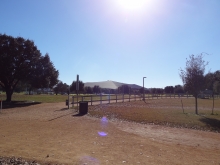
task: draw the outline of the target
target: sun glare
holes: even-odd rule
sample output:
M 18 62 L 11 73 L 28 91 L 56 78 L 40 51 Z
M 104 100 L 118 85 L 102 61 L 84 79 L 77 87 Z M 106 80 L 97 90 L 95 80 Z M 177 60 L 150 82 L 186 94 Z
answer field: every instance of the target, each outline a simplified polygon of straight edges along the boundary
M 121 6 L 127 10 L 137 10 L 142 9 L 146 4 L 147 6 L 147 2 L 150 0 L 117 0 L 117 1 L 119 4 Z

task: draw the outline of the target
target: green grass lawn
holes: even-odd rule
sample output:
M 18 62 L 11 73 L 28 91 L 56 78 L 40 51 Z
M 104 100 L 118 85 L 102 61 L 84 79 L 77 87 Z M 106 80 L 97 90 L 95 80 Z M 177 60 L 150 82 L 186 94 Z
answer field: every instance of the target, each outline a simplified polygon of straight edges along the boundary
M 165 125 L 173 127 L 182 127 L 195 129 L 216 131 L 220 132 L 220 99 L 215 99 L 215 104 L 214 115 L 212 115 L 212 99 L 198 99 L 198 109 L 199 115 L 195 115 L 195 106 L 193 97 L 188 99 L 183 99 L 181 104 L 181 99 L 156 99 L 146 100 L 146 103 L 142 101 L 135 101 L 123 103 L 111 104 L 106 105 L 90 106 L 89 111 L 90 116 L 100 117 L 105 116 L 111 119 L 115 118 L 123 120 L 135 122 L 140 123 L 149 123 L 154 124 Z M 182 107 L 182 102 L 183 103 L 184 113 Z

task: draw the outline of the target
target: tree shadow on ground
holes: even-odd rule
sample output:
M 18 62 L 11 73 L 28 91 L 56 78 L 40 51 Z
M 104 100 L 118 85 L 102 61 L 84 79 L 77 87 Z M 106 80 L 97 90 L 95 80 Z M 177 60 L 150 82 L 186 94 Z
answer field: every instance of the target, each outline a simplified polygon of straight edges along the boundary
M 59 111 L 71 110 L 67 108 L 63 108 L 59 110 L 55 110 L 54 112 Z
M 69 115 L 73 113 L 72 112 L 70 113 L 56 117 L 49 120 L 48 119 L 49 122 L 55 120 Z
M 41 104 L 41 102 L 37 102 L 25 101 L 15 101 L 7 102 L 3 101 L 2 104 L 2 109 L 8 109 L 12 108 L 25 107 L 34 105 L 39 104 Z
M 214 130 L 219 132 L 220 130 L 220 120 L 211 118 L 209 118 L 202 116 L 201 120 L 200 118 L 199 120 L 204 123 L 209 127 L 210 127 L 211 130 Z
M 87 114 L 80 113 L 72 115 L 74 117 L 80 117 L 85 115 Z

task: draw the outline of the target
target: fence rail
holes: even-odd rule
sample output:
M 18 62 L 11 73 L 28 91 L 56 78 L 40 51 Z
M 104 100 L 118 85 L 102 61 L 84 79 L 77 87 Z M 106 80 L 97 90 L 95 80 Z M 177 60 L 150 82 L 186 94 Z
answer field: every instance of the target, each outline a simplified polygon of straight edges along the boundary
M 72 96 L 72 103 L 71 101 L 72 106 L 78 105 L 76 104 L 82 101 L 85 101 L 90 103 L 90 105 L 99 104 L 104 104 L 122 102 L 127 102 L 141 100 L 145 99 L 145 100 L 149 99 L 153 99 L 170 98 L 188 98 L 193 96 L 191 95 L 187 95 L 165 94 L 161 95 L 157 94 L 146 94 L 144 98 L 143 95 L 138 95 L 130 94 L 125 95 L 121 94 L 111 94 L 107 95 L 108 94 L 104 95 L 96 95 L 82 96 L 78 96 L 78 99 L 77 96 Z M 219 96 L 217 95 L 214 96 L 217 98 L 219 98 Z

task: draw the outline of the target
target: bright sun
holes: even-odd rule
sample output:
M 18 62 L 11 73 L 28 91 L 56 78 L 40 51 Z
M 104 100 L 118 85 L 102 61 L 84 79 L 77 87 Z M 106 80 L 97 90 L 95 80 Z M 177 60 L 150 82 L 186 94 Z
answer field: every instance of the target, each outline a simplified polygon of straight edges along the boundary
M 119 4 L 119 5 L 128 10 L 138 10 L 144 7 L 144 6 L 148 3 L 146 2 L 150 0 L 117 0 Z

